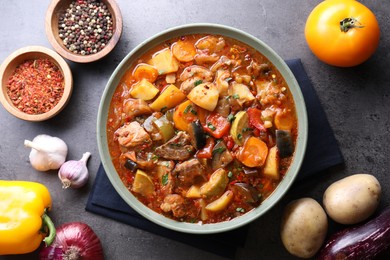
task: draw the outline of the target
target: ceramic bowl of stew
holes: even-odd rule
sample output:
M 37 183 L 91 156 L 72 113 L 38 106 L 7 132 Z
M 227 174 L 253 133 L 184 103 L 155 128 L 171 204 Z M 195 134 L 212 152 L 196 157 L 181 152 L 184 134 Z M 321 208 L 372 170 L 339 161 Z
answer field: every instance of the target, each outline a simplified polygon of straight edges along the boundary
M 63 110 L 70 99 L 73 88 L 73 78 L 71 70 L 66 61 L 56 52 L 48 48 L 41 46 L 28 46 L 17 50 L 10 54 L 2 63 L 0 69 L 0 80 L 1 84 L 0 93 L 0 101 L 4 108 L 11 114 L 20 119 L 34 122 L 47 120 L 55 116 Z
M 52 0 L 46 12 L 45 24 L 46 34 L 49 41 L 53 48 L 63 57 L 74 62 L 81 63 L 88 63 L 97 61 L 107 56 L 115 47 L 119 41 L 122 33 L 122 17 L 120 9 L 115 0 L 87 1 L 80 2 L 73 0 Z M 97 12 L 93 12 L 96 8 Z
M 273 207 L 289 189 L 297 176 L 305 153 L 307 140 L 307 116 L 304 100 L 296 79 L 284 61 L 265 43 L 249 34 L 231 27 L 214 24 L 189 24 L 164 31 L 145 41 L 132 50 L 121 62 L 111 76 L 103 93 L 98 112 L 97 137 L 100 156 L 105 170 L 111 183 L 125 202 L 147 219 L 166 228 L 185 233 L 204 234 L 223 232 L 243 226 L 260 217 Z

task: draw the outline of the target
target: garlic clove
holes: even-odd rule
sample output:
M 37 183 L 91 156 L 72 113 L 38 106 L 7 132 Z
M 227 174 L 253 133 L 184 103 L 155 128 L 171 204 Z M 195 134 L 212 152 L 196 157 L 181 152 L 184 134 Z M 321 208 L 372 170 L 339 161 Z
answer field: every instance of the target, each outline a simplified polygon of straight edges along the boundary
M 91 154 L 90 152 L 86 152 L 79 161 L 74 160 L 70 160 L 64 163 L 60 168 L 58 174 L 58 176 L 61 181 L 63 185 L 63 188 L 66 189 L 70 187 L 73 188 L 80 188 L 86 184 L 88 180 L 89 176 L 89 174 L 88 169 L 86 165 L 89 158 Z

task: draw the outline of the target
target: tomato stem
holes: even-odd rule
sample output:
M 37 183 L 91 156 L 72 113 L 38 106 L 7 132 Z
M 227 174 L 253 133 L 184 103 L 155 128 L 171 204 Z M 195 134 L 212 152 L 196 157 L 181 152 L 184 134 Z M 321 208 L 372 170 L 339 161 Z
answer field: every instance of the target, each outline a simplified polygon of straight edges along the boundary
M 352 18 L 352 17 L 350 18 L 344 18 L 344 19 L 340 21 L 340 30 L 343 32 L 348 32 L 350 29 L 355 28 L 361 28 L 365 27 L 359 24 L 361 23 L 355 18 Z

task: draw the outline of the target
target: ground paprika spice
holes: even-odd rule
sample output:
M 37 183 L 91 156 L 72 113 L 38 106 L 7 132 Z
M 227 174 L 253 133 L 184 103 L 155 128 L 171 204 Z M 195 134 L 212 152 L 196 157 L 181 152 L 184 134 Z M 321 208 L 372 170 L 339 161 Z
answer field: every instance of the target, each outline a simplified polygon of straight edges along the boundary
M 7 93 L 13 104 L 17 108 L 21 111 L 28 114 L 41 114 L 47 112 L 57 105 L 61 98 L 64 92 L 64 78 L 59 68 L 52 62 L 48 59 L 37 59 L 33 60 L 28 60 L 23 62 L 18 66 L 10 77 L 7 84 Z

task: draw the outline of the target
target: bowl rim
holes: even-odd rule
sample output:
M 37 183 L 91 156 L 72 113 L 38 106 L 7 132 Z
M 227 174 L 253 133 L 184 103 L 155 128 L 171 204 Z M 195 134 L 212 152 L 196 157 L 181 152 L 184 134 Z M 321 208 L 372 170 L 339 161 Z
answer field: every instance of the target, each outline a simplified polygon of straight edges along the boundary
M 42 121 L 49 119 L 60 113 L 70 100 L 71 94 L 73 90 L 73 78 L 71 70 L 68 64 L 59 54 L 52 50 L 48 48 L 41 46 L 27 46 L 16 50 L 9 55 L 3 62 L 0 67 L 0 101 L 4 108 L 11 114 L 20 119 L 33 122 Z M 25 56 L 34 55 L 35 52 L 42 57 L 46 57 L 50 59 L 61 71 L 64 78 L 64 92 L 59 102 L 52 109 L 45 113 L 39 114 L 28 114 L 21 111 L 11 104 L 8 94 L 4 90 L 5 86 L 2 84 L 5 76 L 5 72 L 13 65 L 13 61 L 19 59 L 19 58 L 23 60 L 21 57 Z
M 52 23 L 53 15 L 55 11 L 60 3 L 64 2 L 64 0 L 52 0 L 46 12 L 45 29 L 47 38 L 54 49 L 63 57 L 71 61 L 78 63 L 87 63 L 94 62 L 103 58 L 106 56 L 115 48 L 121 37 L 123 28 L 123 24 L 122 15 L 119 7 L 115 0 L 100 0 L 106 4 L 115 20 L 115 27 L 113 31 L 113 35 L 104 48 L 100 51 L 94 54 L 86 55 L 74 54 L 69 51 L 61 44 L 57 40 L 54 34 L 53 24 Z
M 272 49 L 266 44 L 252 35 L 238 29 L 224 25 L 209 23 L 193 23 L 174 27 L 163 31 L 149 38 L 141 43 L 127 54 L 116 68 L 109 79 L 103 92 L 99 106 L 97 121 L 97 134 L 98 148 L 102 164 L 112 185 L 125 202 L 143 217 L 159 225 L 172 230 L 185 233 L 200 234 L 208 234 L 224 232 L 241 227 L 255 220 L 270 210 L 274 205 L 278 203 L 291 186 L 296 178 L 302 163 L 306 149 L 307 142 L 308 126 L 306 107 L 301 90 L 295 77 L 283 59 Z M 177 36 L 196 33 L 213 34 L 221 35 L 237 39 L 255 48 L 268 58 L 277 68 L 285 79 L 293 96 L 298 117 L 298 134 L 295 153 L 293 160 L 287 173 L 273 193 L 258 207 L 241 216 L 228 221 L 210 224 L 188 223 L 175 221 L 155 212 L 140 202 L 125 186 L 119 177 L 112 163 L 110 154 L 107 147 L 106 122 L 108 118 L 107 109 L 111 101 L 113 93 L 118 85 L 119 81 L 132 62 L 140 55 L 151 48 L 164 41 Z

